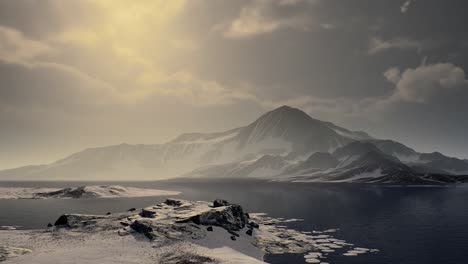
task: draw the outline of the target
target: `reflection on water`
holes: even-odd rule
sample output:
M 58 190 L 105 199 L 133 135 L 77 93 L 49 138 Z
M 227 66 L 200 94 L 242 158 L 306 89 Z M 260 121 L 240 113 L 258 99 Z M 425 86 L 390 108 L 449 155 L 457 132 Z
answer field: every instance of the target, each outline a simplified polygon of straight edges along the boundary
M 346 184 L 335 185 L 329 184 L 280 183 L 246 180 L 200 181 L 185 182 L 157 182 L 111 183 L 120 185 L 183 191 L 178 197 L 195 200 L 212 200 L 222 198 L 243 205 L 249 212 L 265 212 L 274 217 L 301 218 L 306 221 L 286 223 L 289 227 L 305 231 L 340 228 L 335 237 L 346 240 L 359 246 L 380 249 L 380 253 L 348 257 L 336 254 L 326 260 L 331 263 L 403 263 L 407 264 L 424 263 L 441 263 L 446 264 L 465 263 L 468 258 L 468 207 L 465 203 L 468 199 L 468 186 L 456 187 L 386 187 Z M 64 213 L 95 213 L 118 212 L 133 207 L 141 207 L 163 201 L 165 197 L 144 197 L 138 198 L 94 199 L 72 200 L 0 200 L 0 225 L 18 225 L 24 228 L 42 228 Z M 20 182 L 22 183 L 4 182 L 0 186 L 33 187 L 65 187 L 85 185 L 110 184 L 106 183 Z M 305 263 L 302 255 L 281 255 L 267 256 L 266 261 L 273 263 Z

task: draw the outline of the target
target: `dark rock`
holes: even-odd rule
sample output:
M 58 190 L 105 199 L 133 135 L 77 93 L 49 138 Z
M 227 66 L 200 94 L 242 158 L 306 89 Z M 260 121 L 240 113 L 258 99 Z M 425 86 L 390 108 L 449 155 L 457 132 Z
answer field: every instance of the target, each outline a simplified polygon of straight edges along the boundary
M 213 231 L 213 227 L 212 226 L 208 226 L 210 227 L 207 227 L 207 231 Z
M 128 226 L 131 225 L 127 222 L 123 222 L 123 221 L 119 223 L 124 226 Z
M 69 226 L 68 215 L 61 215 L 56 221 L 54 224 L 56 226 Z
M 100 219 L 104 219 L 108 217 L 101 215 L 92 215 L 70 214 L 64 214 L 58 218 L 54 224 L 55 226 L 60 227 L 65 227 L 72 228 L 83 227 L 93 225 Z
M 49 227 L 49 228 L 53 226 L 50 222 L 49 224 L 48 222 L 47 227 Z
M 156 236 L 152 233 L 144 233 L 145 237 L 146 237 L 151 240 L 155 239 Z
M 235 241 L 236 240 L 236 236 L 230 236 L 231 240 Z
M 248 226 L 252 228 L 257 228 L 258 230 L 259 226 L 257 223 L 253 222 L 249 222 Z
M 162 254 L 161 259 L 158 263 L 171 264 L 196 264 L 219 263 L 215 259 L 208 257 L 200 255 L 195 254 L 190 252 L 184 252 L 184 254 L 180 254 L 175 252 L 168 252 Z
M 250 219 L 250 216 L 246 211 L 245 216 Z
M 156 216 L 156 212 L 154 210 L 150 210 L 145 208 L 140 212 L 140 216 L 150 218 L 154 218 Z
M 153 229 L 148 222 L 138 220 L 134 220 L 130 226 L 130 227 L 137 232 L 142 234 L 146 236 L 147 238 L 151 240 L 154 239 Z
M 228 233 L 229 233 L 237 237 L 239 237 L 239 234 L 233 231 L 229 230 L 228 229 Z
M 111 212 L 107 212 L 106 215 L 111 215 Z
M 230 205 L 224 207 L 226 208 L 213 209 L 209 211 L 200 214 L 189 219 L 190 220 L 197 224 L 219 226 L 229 230 L 237 231 L 245 227 L 248 220 L 245 215 L 241 206 L 239 205 L 232 204 Z
M 253 232 L 253 229 L 248 229 L 246 232 L 247 235 L 252 236 Z
M 174 199 L 166 199 L 166 201 L 164 203 L 170 206 L 181 206 L 183 203 L 181 201 Z
M 213 203 L 213 207 L 217 208 L 216 207 L 228 206 L 229 204 L 226 200 L 218 199 L 216 199 Z
M 80 187 L 74 188 L 66 188 L 59 190 L 50 192 L 40 193 L 36 193 L 35 196 L 38 197 L 63 198 L 80 198 L 84 196 L 85 195 L 91 195 L 89 196 L 93 195 L 89 193 L 86 193 L 85 189 L 85 185 Z
M 130 227 L 137 232 L 142 233 L 152 232 L 153 231 L 151 226 L 146 222 L 138 220 L 136 220 L 131 223 Z
M 136 210 L 136 208 L 131 208 L 127 210 L 127 211 L 131 212 Z

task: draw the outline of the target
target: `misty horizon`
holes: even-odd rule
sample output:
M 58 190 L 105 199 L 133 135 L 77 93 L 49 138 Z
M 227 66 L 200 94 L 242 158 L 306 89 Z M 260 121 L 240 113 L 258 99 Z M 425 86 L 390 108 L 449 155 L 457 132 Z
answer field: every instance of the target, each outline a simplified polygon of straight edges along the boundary
M 130 142 L 121 142 L 116 144 L 112 144 L 97 146 L 92 146 L 80 149 L 77 151 L 69 153 L 64 156 L 59 157 L 50 161 L 38 164 L 25 164 L 24 166 L 31 165 L 39 165 L 51 163 L 60 159 L 69 157 L 71 155 L 84 151 L 88 149 L 96 149 L 105 147 L 109 146 L 124 145 L 156 145 L 165 144 L 175 140 L 179 137 L 188 134 L 203 134 L 218 133 L 246 126 L 254 122 L 257 118 L 252 121 L 237 127 L 225 128 L 227 129 L 216 131 L 196 131 L 184 132 L 174 136 L 170 137 L 169 139 L 162 142 L 148 143 L 134 142 L 136 143 Z M 0 168 L 0 169 L 11 169 L 21 167 L 22 165 L 16 166 L 9 168 Z M 291 108 L 290 106 L 284 105 L 276 109 L 287 108 Z M 370 135 L 371 137 L 380 139 L 385 140 L 393 140 L 386 138 L 380 138 Z M 436 152 L 441 152 L 437 150 L 427 152 L 429 153 Z M 366 131 L 357 130 L 353 132 L 364 132 Z M 463 159 L 466 157 L 456 157 Z M 329 122 L 326 120 L 319 120 L 322 121 Z M 312 119 L 316 119 L 315 118 L 311 116 Z M 421 152 L 417 149 L 414 150 Z M 270 110 L 274 111 L 275 109 Z M 411 147 L 411 145 L 408 146 Z M 297 108 L 292 108 L 295 109 Z M 299 110 L 301 109 L 296 109 Z M 447 153 L 442 153 L 445 154 Z

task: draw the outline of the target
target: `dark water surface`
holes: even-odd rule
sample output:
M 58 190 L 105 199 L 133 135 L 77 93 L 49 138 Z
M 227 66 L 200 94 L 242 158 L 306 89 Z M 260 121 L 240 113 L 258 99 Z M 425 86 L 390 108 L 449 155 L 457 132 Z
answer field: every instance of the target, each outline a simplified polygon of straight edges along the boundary
M 182 194 L 176 197 L 194 200 L 211 200 L 222 198 L 234 203 L 240 204 L 249 212 L 264 212 L 274 217 L 301 218 L 306 221 L 284 224 L 299 230 L 307 231 L 340 228 L 333 236 L 339 239 L 343 239 L 360 247 L 381 249 L 378 254 L 366 254 L 353 257 L 342 256 L 340 251 L 331 254 L 325 261 L 331 263 L 400 264 L 424 264 L 428 263 L 449 264 L 459 264 L 468 263 L 468 186 L 448 187 L 389 187 L 347 184 L 276 183 L 252 180 L 238 180 L 208 181 L 200 180 L 186 182 L 127 182 L 123 183 L 47 182 L 0 182 L 0 186 L 23 187 L 64 187 L 103 184 L 113 184 L 146 188 L 155 188 L 181 191 Z M 10 225 L 19 226 L 23 229 L 44 228 L 49 222 L 53 223 L 63 213 L 94 213 L 119 212 L 134 207 L 142 207 L 161 202 L 166 197 L 145 197 L 139 198 L 88 199 L 64 200 L 57 199 L 39 200 L 0 200 L 0 225 Z M 302 255 L 289 254 L 285 255 L 268 255 L 265 260 L 270 263 L 305 263 Z

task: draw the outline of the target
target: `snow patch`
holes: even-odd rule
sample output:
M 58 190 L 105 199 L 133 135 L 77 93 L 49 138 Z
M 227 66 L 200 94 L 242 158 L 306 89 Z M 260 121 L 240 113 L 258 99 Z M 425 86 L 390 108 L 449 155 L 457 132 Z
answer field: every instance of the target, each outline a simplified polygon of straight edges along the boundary
M 0 187 L 0 199 L 36 199 L 59 198 L 105 198 L 128 197 L 162 196 L 173 195 L 177 195 L 181 192 L 152 189 L 146 189 L 131 187 L 126 187 L 114 185 L 109 186 L 86 186 L 74 188 L 67 188 L 63 189 L 55 188 L 18 188 Z

